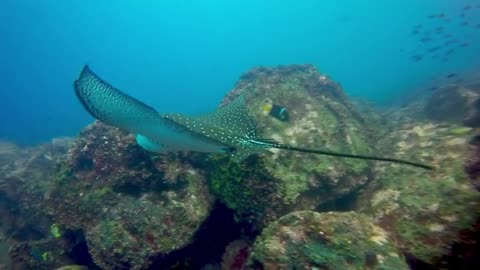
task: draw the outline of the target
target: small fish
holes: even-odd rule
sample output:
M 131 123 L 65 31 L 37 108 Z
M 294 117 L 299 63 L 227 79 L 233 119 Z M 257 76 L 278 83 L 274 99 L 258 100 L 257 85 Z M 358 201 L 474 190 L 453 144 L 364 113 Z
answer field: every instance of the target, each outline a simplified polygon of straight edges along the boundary
M 437 15 L 437 18 L 444 18 L 446 16 L 445 13 L 441 13 Z
M 437 17 L 437 15 L 435 14 L 430 14 L 432 15 L 428 15 L 427 18 L 429 19 L 433 19 Z
M 414 62 L 418 62 L 422 60 L 423 59 L 423 55 L 417 55 L 419 54 L 411 56 L 411 58 Z
M 469 43 L 465 42 L 460 45 L 462 47 L 468 47 L 469 45 Z
M 430 48 L 426 51 L 429 53 L 435 52 L 441 49 L 441 47 L 440 46 L 437 46 L 435 47 Z
M 420 31 L 418 30 L 413 30 L 410 34 L 410 36 L 414 36 L 420 33 Z
M 444 27 L 436 27 L 435 30 L 436 33 L 442 33 L 444 29 Z
M 444 45 L 448 46 L 449 45 L 453 44 L 458 43 L 458 40 L 454 39 L 450 39 L 450 40 L 445 41 Z
M 449 33 L 448 33 L 444 35 L 444 38 L 451 38 L 453 35 Z
M 467 21 L 463 21 L 465 22 L 460 23 L 460 26 L 465 26 L 469 25 L 469 22 Z
M 443 58 L 442 57 L 441 62 L 445 63 L 448 62 L 448 58 Z
M 456 74 L 452 73 L 451 73 L 447 75 L 446 74 L 446 78 L 452 78 L 458 76 Z
M 58 225 L 56 224 L 52 224 L 50 228 L 50 234 L 55 238 L 60 238 L 62 236 L 61 231 Z
M 455 50 L 454 49 L 450 49 L 448 50 L 443 54 L 446 56 L 453 54 Z
M 463 7 L 463 10 L 468 10 L 472 9 L 472 6 L 471 5 L 467 5 Z
M 460 12 L 459 17 L 464 18 L 466 17 L 466 14 L 465 13 L 461 13 Z
M 30 248 L 30 255 L 36 260 L 40 262 L 46 263 L 45 262 L 49 261 L 50 256 L 48 255 L 51 253 L 47 252 L 44 252 L 39 248 L 36 246 Z
M 262 110 L 267 114 L 281 121 L 287 122 L 289 119 L 289 115 L 288 111 L 285 107 L 267 102 L 262 106 Z
M 423 43 L 424 43 L 432 41 L 433 40 L 429 37 L 424 37 L 419 40 Z
M 419 29 L 423 27 L 422 24 L 418 24 L 414 26 L 415 29 Z
M 476 29 L 480 29 L 480 24 L 478 24 L 476 25 L 475 26 Z
M 335 152 L 322 149 L 313 149 L 283 144 L 270 139 L 260 137 L 256 129 L 256 122 L 247 109 L 243 95 L 226 105 L 208 114 L 200 116 L 192 116 L 170 113 L 159 113 L 153 108 L 113 87 L 90 70 L 88 66 L 84 66 L 79 78 L 74 82 L 75 94 L 87 112 L 97 119 L 108 125 L 114 126 L 134 134 L 137 143 L 147 151 L 161 153 L 183 151 L 189 151 L 209 153 L 222 153 L 229 154 L 235 161 L 240 162 L 252 154 L 262 154 L 273 148 L 285 150 L 331 156 L 392 162 L 414 166 L 425 169 L 432 170 L 431 166 L 410 161 L 388 158 Z

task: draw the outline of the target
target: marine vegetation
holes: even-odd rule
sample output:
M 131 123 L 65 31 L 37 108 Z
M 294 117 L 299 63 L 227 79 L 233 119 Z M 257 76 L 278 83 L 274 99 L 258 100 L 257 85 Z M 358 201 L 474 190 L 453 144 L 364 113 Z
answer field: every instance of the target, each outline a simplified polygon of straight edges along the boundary
M 301 211 L 291 213 L 268 225 L 262 232 L 255 242 L 250 259 L 250 266 L 253 270 L 256 265 L 261 265 L 263 269 L 339 269 L 344 270 L 353 269 L 409 269 L 394 243 L 383 229 L 373 224 L 369 217 L 351 212 L 337 213 L 318 213 L 310 211 Z
M 60 140 L 33 148 L 23 148 L 4 142 L 0 146 L 0 216 L 0 257 L 9 257 L 9 266 L 21 269 L 207 269 L 384 269 L 419 269 L 411 260 L 436 269 L 449 268 L 448 260 L 458 255 L 453 247 L 460 243 L 470 243 L 478 221 L 480 196 L 475 187 L 480 186 L 480 153 L 476 129 L 459 121 L 477 110 L 462 110 L 462 116 L 455 119 L 430 116 L 434 98 L 391 112 L 381 111 L 348 97 L 337 83 L 310 64 L 273 67 L 257 67 L 243 74 L 215 111 L 201 116 L 162 114 L 113 88 L 86 68 L 76 83 L 77 93 L 87 109 L 99 119 L 82 130 L 75 140 Z M 436 169 L 426 170 L 396 162 L 381 162 L 360 158 L 343 158 L 319 154 L 318 146 L 343 156 L 379 155 L 418 161 Z M 476 256 L 470 245 L 463 260 Z M 476 104 L 476 100 L 465 99 L 465 107 Z M 438 102 L 448 102 L 454 99 L 437 98 Z

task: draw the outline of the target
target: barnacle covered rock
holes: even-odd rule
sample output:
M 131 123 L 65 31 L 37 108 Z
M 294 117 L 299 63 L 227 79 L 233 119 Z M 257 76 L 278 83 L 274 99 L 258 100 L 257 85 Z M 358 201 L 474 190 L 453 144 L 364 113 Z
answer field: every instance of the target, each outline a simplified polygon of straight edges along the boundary
M 404 259 L 390 239 L 387 232 L 372 223 L 368 217 L 351 212 L 336 213 L 332 212 L 324 213 L 319 213 L 311 211 L 301 211 L 291 213 L 268 225 L 257 239 L 254 245 L 249 264 L 250 269 L 256 269 L 259 264 L 265 269 L 378 269 L 408 269 Z
M 435 167 L 434 171 L 429 171 L 387 163 L 377 163 L 375 171 L 376 178 L 360 198 L 360 211 L 374 218 L 376 223 L 394 236 L 401 248 L 418 259 L 431 263 L 448 252 L 447 246 L 458 240 L 458 232 L 471 226 L 480 213 L 480 194 L 473 187 L 468 176 L 464 171 L 464 167 L 470 155 L 470 146 L 468 142 L 474 131 L 464 127 L 448 124 L 416 123 L 412 122 L 399 127 L 379 142 L 379 148 L 385 153 L 393 153 L 400 158 L 419 161 L 431 164 Z
M 340 87 L 325 75 L 320 73 L 311 65 L 293 65 L 270 68 L 264 67 L 255 68 L 243 75 L 232 91 L 228 94 L 223 103 L 227 103 L 239 95 L 245 94 L 248 109 L 256 119 L 259 133 L 263 138 L 273 139 L 281 143 L 315 149 L 326 148 L 335 151 L 357 154 L 367 154 L 372 152 L 368 128 L 365 121 L 353 107 Z M 209 178 L 214 193 L 230 207 L 242 213 L 252 212 L 256 215 L 260 215 L 262 220 L 272 220 L 292 210 L 314 209 L 326 202 L 346 196 L 365 184 L 368 180 L 370 169 L 368 161 L 356 159 L 346 159 L 274 149 L 260 158 L 253 158 L 239 165 L 223 157 L 214 159 Z M 284 107 L 289 113 L 288 121 L 282 121 L 268 114 L 269 103 Z
M 181 154 L 155 155 L 147 152 L 137 145 L 133 137 L 115 128 L 96 122 L 82 132 L 69 152 L 68 158 L 57 174 L 55 187 L 48 199 L 49 209 L 59 223 L 70 229 L 80 229 L 84 231 L 90 254 L 97 265 L 106 269 L 142 269 L 148 267 L 153 257 L 160 254 L 165 254 L 189 244 L 196 230 L 208 215 L 212 203 L 202 169 L 191 164 L 189 159 Z

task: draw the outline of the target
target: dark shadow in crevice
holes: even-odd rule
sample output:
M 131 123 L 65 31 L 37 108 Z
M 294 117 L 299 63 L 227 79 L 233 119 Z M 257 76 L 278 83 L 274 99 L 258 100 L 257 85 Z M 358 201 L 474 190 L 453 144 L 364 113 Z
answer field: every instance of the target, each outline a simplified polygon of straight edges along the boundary
M 87 243 L 85 239 L 84 234 L 81 230 L 68 230 L 63 234 L 63 238 L 71 244 L 70 250 L 68 250 L 67 255 L 72 261 L 74 264 L 88 267 L 89 270 L 100 270 L 101 268 L 96 265 L 93 260 L 88 250 Z
M 244 235 L 242 228 L 247 224 L 239 224 L 235 222 L 234 216 L 234 212 L 221 203 L 216 203 L 210 215 L 195 234 L 193 243 L 179 250 L 170 253 L 166 255 L 161 255 L 154 259 L 153 263 L 148 269 L 154 270 L 169 269 L 200 269 L 206 265 L 211 264 L 215 265 L 220 263 L 226 246 L 231 242 L 242 237 L 252 238 L 255 236 L 249 235 Z

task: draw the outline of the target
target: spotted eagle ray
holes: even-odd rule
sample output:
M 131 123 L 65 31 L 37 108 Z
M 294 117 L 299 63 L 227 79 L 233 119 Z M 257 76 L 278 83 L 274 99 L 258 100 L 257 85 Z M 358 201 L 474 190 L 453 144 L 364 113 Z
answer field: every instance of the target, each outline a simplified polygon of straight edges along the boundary
M 255 119 L 248 113 L 243 94 L 227 105 L 221 107 L 210 113 L 199 116 L 188 116 L 180 114 L 166 113 L 159 113 L 153 108 L 113 87 L 90 70 L 86 65 L 81 72 L 80 77 L 74 82 L 75 92 L 84 107 L 93 117 L 106 124 L 117 127 L 134 134 L 138 144 L 148 151 L 160 153 L 179 151 L 192 151 L 210 153 L 227 153 L 235 160 L 240 161 L 252 154 L 260 154 L 272 148 L 339 157 L 383 161 L 405 164 L 431 170 L 432 166 L 399 159 L 333 152 L 328 150 L 305 148 L 282 144 L 273 140 L 260 137 L 257 133 Z

